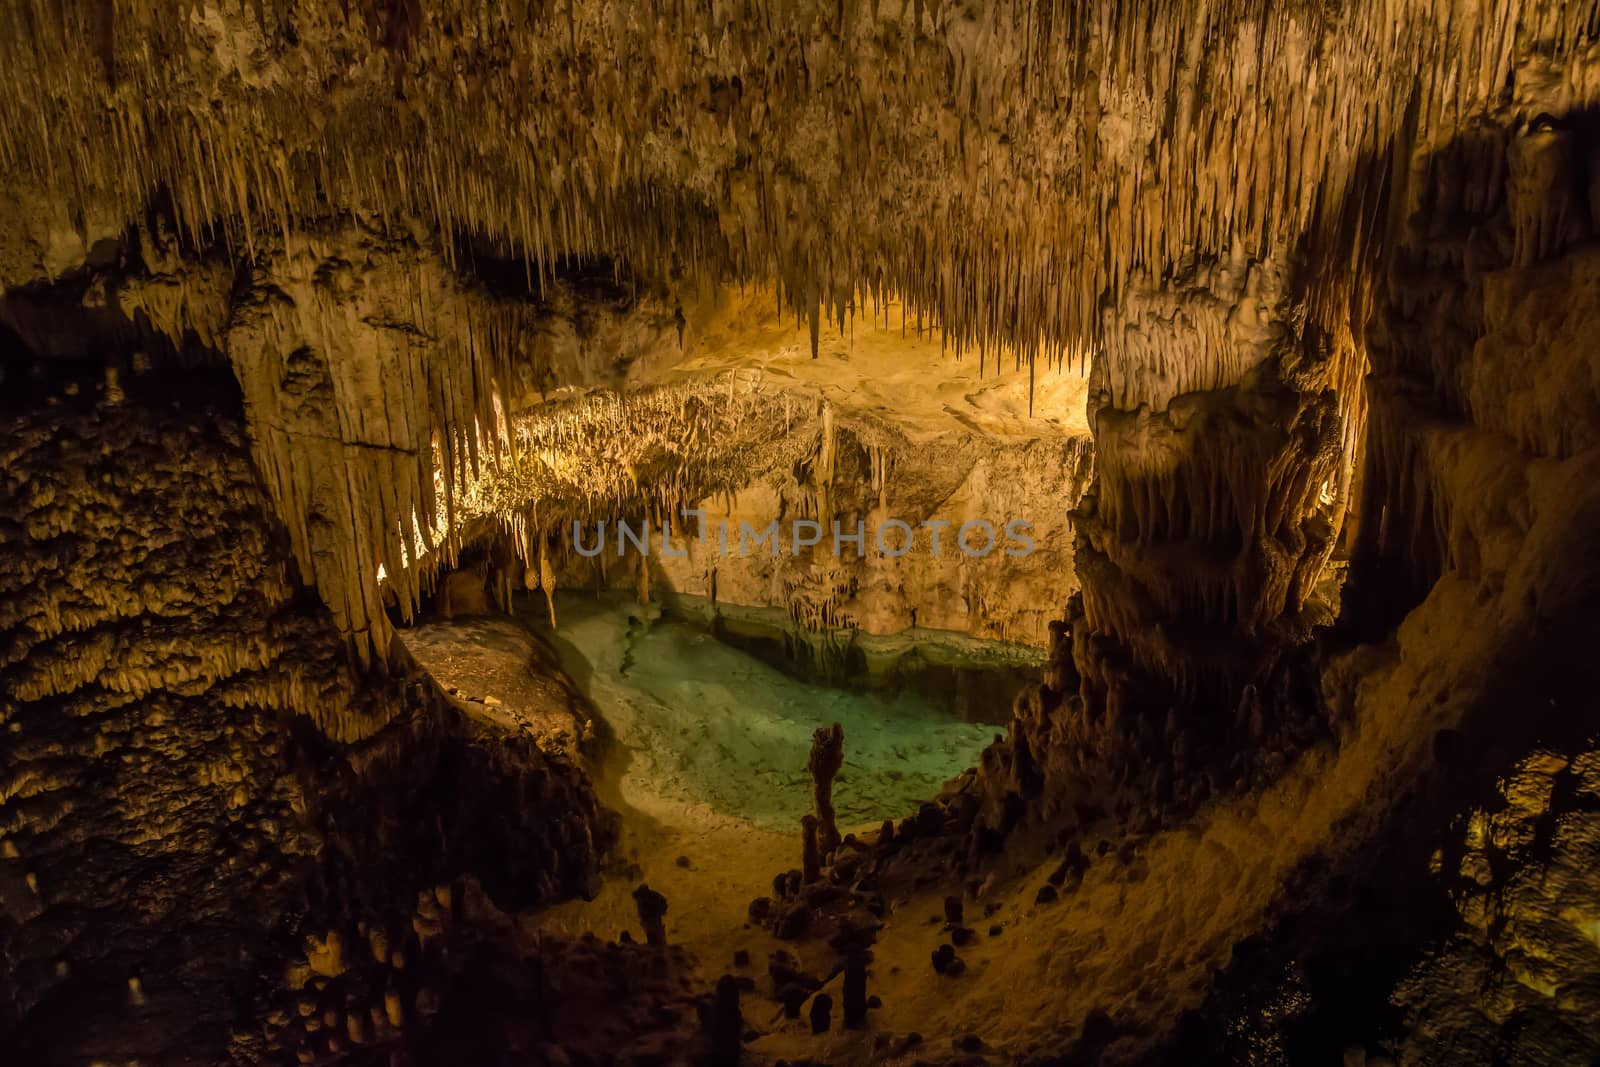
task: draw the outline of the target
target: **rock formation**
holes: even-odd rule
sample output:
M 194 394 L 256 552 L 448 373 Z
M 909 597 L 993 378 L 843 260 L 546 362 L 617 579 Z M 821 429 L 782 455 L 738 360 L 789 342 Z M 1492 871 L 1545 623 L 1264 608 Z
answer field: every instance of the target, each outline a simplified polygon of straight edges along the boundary
M 837 722 L 830 728 L 817 730 L 813 737 L 807 768 L 813 782 L 813 798 L 817 825 L 816 838 L 820 852 L 825 855 L 832 852 L 838 847 L 840 836 L 836 823 L 832 797 L 833 781 L 843 766 L 843 730 Z
M 471 870 L 506 904 L 524 905 L 587 890 L 611 830 L 580 773 L 523 740 L 461 720 L 427 695 L 426 678 L 358 681 L 328 614 L 296 593 L 284 549 L 272 532 L 226 383 L 187 392 L 187 403 L 152 406 L 149 386 L 134 382 L 135 395 L 115 407 L 79 396 L 71 408 L 5 416 L 6 603 L 8 723 L 5 769 L 5 1023 L 30 1056 L 126 1054 L 204 1060 L 227 1034 L 234 1012 L 255 1010 L 237 990 L 239 956 L 264 963 L 282 957 L 281 932 L 321 921 L 323 968 L 343 971 L 340 927 L 356 912 L 382 915 L 423 881 Z M 134 1033 L 121 1012 L 92 1027 L 53 1027 L 51 998 L 79 996 L 108 981 L 131 991 L 128 1005 L 158 1018 L 188 1017 L 184 1028 Z M 492 818 L 484 813 L 514 795 L 538 795 L 545 810 Z M 442 798 L 441 782 L 470 781 Z M 344 749 L 342 738 L 367 738 L 359 748 Z
M 529 910 L 596 893 L 615 832 L 594 740 L 550 742 L 489 702 L 445 694 L 396 636 L 429 609 L 454 622 L 542 593 L 604 585 L 780 609 L 807 656 L 843 662 L 857 633 L 935 627 L 1041 645 L 1049 660 L 973 768 L 876 835 L 836 824 L 842 729 L 817 731 L 803 861 L 751 909 L 751 937 L 779 936 L 798 956 L 773 959 L 774 1057 L 872 1060 L 922 1043 L 863 1033 L 866 928 L 922 1027 L 960 1052 L 1115 1063 L 1215 1052 L 1246 1060 L 1561 1062 L 1593 1057 L 1593 542 L 1599 530 L 1600 9 L 1593 0 L 1395 0 L 1377 10 L 1305 0 L 1071 0 L 527 4 L 16 0 L 0 12 L 0 1043 L 33 1062 L 318 1062 L 366 1047 L 405 1060 L 619 1057 L 740 1056 L 738 987 L 720 979 L 705 1036 L 696 1032 L 693 953 L 665 945 L 666 898 L 621 861 L 648 947 L 530 934 Z M 1036 556 L 939 562 L 875 551 L 724 559 L 709 549 L 719 522 L 953 522 L 1048 504 Z M 566 534 L 574 522 L 657 530 L 656 550 L 591 558 Z M 939 945 L 907 933 L 907 910 L 945 902 Z M 563 703 L 577 690 L 543 661 L 526 666 Z
M 661 894 L 650 889 L 648 885 L 640 884 L 632 893 L 639 921 L 646 937 L 646 944 L 652 947 L 664 947 L 666 943 L 664 918 L 668 909 L 667 899 Z

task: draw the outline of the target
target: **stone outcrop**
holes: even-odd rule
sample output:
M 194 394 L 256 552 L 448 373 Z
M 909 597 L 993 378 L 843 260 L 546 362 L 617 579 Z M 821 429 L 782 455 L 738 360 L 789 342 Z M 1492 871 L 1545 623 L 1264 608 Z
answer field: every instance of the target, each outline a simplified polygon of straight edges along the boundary
M 1448 887 L 1461 919 L 1461 927 L 1402 983 L 1395 998 L 1406 1011 L 1409 1032 L 1401 1051 L 1408 1063 L 1576 1062 L 1596 1055 L 1600 1042 L 1591 1025 L 1597 1006 L 1591 977 L 1600 970 L 1600 949 L 1596 943 L 1600 825 L 1595 808 L 1600 799 L 1600 757 L 1579 745 L 1574 755 L 1544 749 L 1524 757 L 1504 780 L 1491 806 L 1470 811 L 1459 831 L 1433 859 L 1433 870 Z

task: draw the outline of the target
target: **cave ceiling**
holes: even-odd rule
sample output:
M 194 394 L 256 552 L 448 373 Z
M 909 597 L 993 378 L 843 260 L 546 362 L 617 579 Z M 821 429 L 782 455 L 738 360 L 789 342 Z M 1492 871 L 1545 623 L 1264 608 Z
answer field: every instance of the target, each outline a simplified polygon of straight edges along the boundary
M 327 216 L 356 215 L 402 232 L 491 238 L 527 260 L 536 284 L 568 257 L 618 256 L 652 279 L 762 279 L 780 285 L 785 303 L 819 327 L 897 298 L 966 349 L 1011 345 L 1070 358 L 1092 343 L 1121 347 L 1104 317 L 1131 292 L 1183 276 L 1313 251 L 1285 267 L 1296 299 L 1344 297 L 1355 262 L 1382 222 L 1385 189 L 1419 145 L 1447 141 L 1488 113 L 1566 113 L 1594 96 L 1595 67 L 1570 63 L 1593 43 L 1586 4 L 1206 2 L 810 3 L 320 3 L 261 0 L 253 4 L 25 0 L 0 11 L 0 51 L 5 61 L 0 156 L 11 214 L 27 222 L 0 247 L 0 282 L 8 286 L 62 271 L 165 196 L 181 232 L 195 245 L 221 240 L 244 256 L 277 246 Z
M 1247 527 L 1255 498 L 1302 502 L 1348 491 L 1361 424 L 1361 331 L 1390 248 L 1429 198 L 1472 208 L 1500 191 L 1460 186 L 1427 160 L 1485 125 L 1526 130 L 1531 203 L 1542 201 L 1567 147 L 1549 117 L 1580 114 L 1600 93 L 1593 4 L 1156 2 L 858 3 L 322 3 L 268 0 L 245 4 L 25 0 L 0 10 L 0 209 L 13 223 L 0 238 L 0 286 L 14 291 L 121 259 L 126 270 L 84 300 L 226 356 L 242 386 L 256 463 L 292 539 L 300 574 L 319 589 L 345 630 L 381 649 L 385 628 L 372 559 L 416 602 L 416 579 L 403 576 L 411 536 L 454 526 L 453 495 L 483 456 L 517 449 L 501 418 L 557 388 L 666 386 L 698 373 L 744 371 L 924 434 L 931 418 L 986 434 L 1099 435 L 1112 452 L 1101 490 L 1107 556 L 1185 520 L 1144 516 L 1144 500 L 1209 448 Z M 1314 462 L 1261 489 L 1245 485 L 1279 453 L 1275 426 L 1293 430 Z M 574 295 L 573 272 L 606 273 L 629 307 L 595 326 L 593 286 Z M 1561 220 L 1536 205 L 1517 237 L 1527 256 L 1564 239 Z M 1228 414 L 1202 398 L 1243 388 L 1254 432 L 1231 442 Z M 1255 619 L 1261 579 L 1225 578 L 1242 618 Z M 1253 563 L 1299 590 L 1294 563 Z M 567 322 L 570 344 L 549 343 L 552 306 Z M 752 316 L 758 304 L 787 316 L 781 326 Z

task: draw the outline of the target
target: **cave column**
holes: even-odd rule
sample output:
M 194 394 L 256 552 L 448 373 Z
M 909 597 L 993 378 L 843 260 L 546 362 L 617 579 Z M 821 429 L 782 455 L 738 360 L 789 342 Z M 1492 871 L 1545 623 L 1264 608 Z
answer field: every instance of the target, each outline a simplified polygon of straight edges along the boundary
M 1288 281 L 1278 264 L 1238 257 L 1195 266 L 1185 277 L 1135 288 L 1107 324 L 1093 372 L 1089 416 L 1096 443 L 1097 478 L 1075 513 L 1082 604 L 1073 621 L 1073 652 L 1085 705 L 1130 728 L 1200 733 L 1260 726 L 1267 685 L 1277 686 L 1283 652 L 1308 634 L 1307 602 L 1335 546 L 1359 431 L 1360 372 L 1354 346 L 1311 327 L 1286 295 Z

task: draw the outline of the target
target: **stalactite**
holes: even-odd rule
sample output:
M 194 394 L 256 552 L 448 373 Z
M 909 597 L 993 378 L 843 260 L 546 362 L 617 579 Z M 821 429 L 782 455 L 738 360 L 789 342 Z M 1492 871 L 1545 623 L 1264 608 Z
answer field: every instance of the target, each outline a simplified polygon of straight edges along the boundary
M 268 489 L 285 518 L 302 575 L 320 590 L 364 661 L 388 655 L 388 629 L 377 572 L 380 566 L 398 595 L 402 614 L 409 619 L 418 599 L 425 571 L 416 536 L 446 562 L 454 557 L 460 487 L 502 458 L 504 400 L 497 390 L 507 380 L 515 317 L 531 311 L 500 307 L 430 267 L 422 250 L 345 232 L 323 237 L 307 233 L 256 268 L 253 284 L 264 296 L 235 315 L 227 333 L 229 353 L 244 389 L 254 446 Z M 329 297 L 336 289 L 374 309 L 380 324 L 358 323 Z M 376 266 L 374 275 L 355 274 L 342 254 L 359 248 Z M 441 343 L 429 346 L 380 323 L 406 322 Z M 322 540 L 306 517 L 315 514 L 333 522 L 339 536 Z
M 452 2 L 374 34 L 366 17 L 326 25 L 289 0 L 270 18 L 139 4 L 140 46 L 111 38 L 90 0 L 21 0 L 0 9 L 0 185 L 59 207 L 87 249 L 90 219 L 109 215 L 116 233 L 164 191 L 178 243 L 244 259 L 249 297 L 228 319 L 229 263 L 208 283 L 167 284 L 155 268 L 124 293 L 157 331 L 226 348 L 244 386 L 258 466 L 288 530 L 296 561 L 366 658 L 387 652 L 379 567 L 409 617 L 436 561 L 452 561 L 466 515 L 539 514 L 521 540 L 543 546 L 561 519 L 674 513 L 772 457 L 719 470 L 680 444 L 733 439 L 763 408 L 740 391 L 691 412 L 685 394 L 599 401 L 544 431 L 507 425 L 511 353 L 533 329 L 513 304 L 466 292 L 446 270 L 397 267 L 408 307 L 374 306 L 355 266 L 373 247 L 432 232 L 450 257 L 463 233 L 510 247 L 541 294 L 562 264 L 607 254 L 650 278 L 777 279 L 780 308 L 806 321 L 815 359 L 824 318 L 845 328 L 861 301 L 891 300 L 988 374 L 1008 349 L 1034 373 L 1038 356 L 1094 364 L 1102 439 L 1098 489 L 1080 527 L 1109 586 L 1084 597 L 1094 625 L 1130 639 L 1159 617 L 1259 630 L 1294 610 L 1326 547 L 1299 543 L 1321 485 L 1342 502 L 1361 425 L 1352 327 L 1371 298 L 1370 261 L 1425 207 L 1480 214 L 1507 197 L 1515 267 L 1535 264 L 1592 233 L 1568 133 L 1536 113 L 1514 141 L 1468 137 L 1484 113 L 1509 106 L 1578 112 L 1600 101 L 1600 85 L 1579 60 L 1594 48 L 1596 4 L 1534 5 L 1488 0 L 1476 7 L 1398 0 L 1378 18 L 1347 17 L 1322 5 L 1019 3 L 975 20 L 921 10 L 913 33 L 856 9 L 828 11 L 829 48 L 814 50 L 816 4 L 785 4 L 680 54 L 658 42 L 701 39 L 703 12 L 661 3 L 621 20 L 587 4 L 499 15 Z M 1362 508 L 1413 579 L 1473 555 L 1435 484 L 1425 443 L 1378 425 L 1364 493 L 1416 504 L 1416 525 Z M 1326 334 L 1339 366 L 1284 386 L 1306 397 L 1327 386 L 1343 406 L 1331 419 L 1210 418 L 1191 398 L 1241 395 Z M 1456 413 L 1487 406 L 1497 370 L 1463 364 L 1450 346 L 1394 346 L 1394 370 L 1426 379 Z M 1481 249 L 1449 235 L 1390 257 L 1413 305 Z M 781 447 L 811 463 L 814 516 L 831 521 L 834 432 L 826 412 L 817 452 L 787 434 Z M 1513 438 L 1559 455 L 1577 443 L 1532 399 L 1502 427 Z M 0 256 L 0 286 L 60 272 L 29 219 L 22 254 Z M 790 600 L 798 630 L 820 634 L 846 620 L 822 582 Z M 594 447 L 619 425 L 661 451 L 649 463 Z M 707 67 L 735 68 L 751 90 L 706 103 Z M 1426 181 L 1408 173 L 1418 148 L 1455 139 L 1464 158 L 1430 162 Z M 1155 668 L 1177 670 L 1168 636 L 1144 636 L 1134 652 Z M 354 252 L 322 235 L 331 213 L 364 232 Z M 1458 187 L 1451 173 L 1511 177 Z M 1219 430 L 1210 436 L 1181 428 L 1188 416 Z M 1305 279 L 1293 267 L 1308 249 L 1317 253 Z M 263 28 L 298 25 L 298 43 Z M 1033 57 L 1019 88 L 1015 54 Z
M 539 544 L 538 566 L 540 586 L 546 598 L 552 632 L 556 631 L 557 625 L 554 598 L 556 587 L 555 573 L 549 562 L 545 540 L 541 538 Z
M 963 19 L 942 19 L 913 36 L 856 10 L 834 36 L 828 70 L 881 70 L 858 101 L 855 81 L 805 66 L 813 11 L 804 3 L 729 28 L 718 47 L 750 87 L 706 112 L 700 56 L 663 55 L 655 41 L 698 38 L 700 17 L 677 5 L 618 22 L 591 5 L 494 17 L 496 38 L 514 43 L 494 58 L 471 50 L 485 13 L 451 4 L 406 24 L 403 66 L 359 25 L 324 25 L 287 0 L 273 24 L 301 26 L 298 45 L 261 31 L 241 12 L 220 15 L 217 46 L 189 47 L 200 23 L 182 16 L 143 23 L 144 48 L 119 47 L 108 69 L 98 25 L 101 5 L 62 0 L 73 19 L 45 17 L 37 0 L 0 11 L 0 44 L 9 76 L 0 87 L 0 167 L 30 187 L 65 190 L 84 209 L 92 200 L 133 218 L 158 186 L 170 189 L 180 230 L 190 238 L 218 226 L 250 257 L 267 239 L 293 241 L 306 205 L 329 201 L 393 223 L 420 217 L 442 233 L 479 232 L 518 248 L 541 290 L 560 261 L 618 251 L 647 273 L 783 277 L 786 304 L 820 335 L 821 320 L 846 321 L 860 294 L 895 293 L 965 350 L 1009 344 L 1036 357 L 1094 338 L 1102 297 L 1116 301 L 1140 274 L 1162 278 L 1198 255 L 1261 249 L 1305 233 L 1327 248 L 1360 243 L 1365 213 L 1346 204 L 1380 195 L 1370 159 L 1404 131 L 1410 113 L 1439 141 L 1499 99 L 1517 64 L 1534 61 L 1555 71 L 1552 105 L 1569 112 L 1593 103 L 1600 86 L 1561 67 L 1590 43 L 1593 3 L 1566 4 L 1566 19 L 1502 0 L 1467 18 L 1417 0 L 1370 20 L 1333 18 L 1314 6 L 1258 17 L 1231 3 L 1193 12 L 1148 0 L 1119 4 L 1020 2 L 982 32 L 1003 47 L 972 51 Z M 238 82 L 228 63 L 254 48 L 308 67 L 308 78 Z M 328 106 L 320 85 L 350 79 L 350 99 L 397 101 L 379 108 Z M 527 88 L 548 83 L 592 103 L 580 111 Z M 811 128 L 818 111 L 852 117 L 830 133 Z M 922 59 L 929 44 L 954 58 L 952 73 Z M 1034 56 L 1019 95 L 1016 55 Z M 316 55 L 357 57 L 335 70 Z M 520 132 L 490 144 L 482 128 Z

